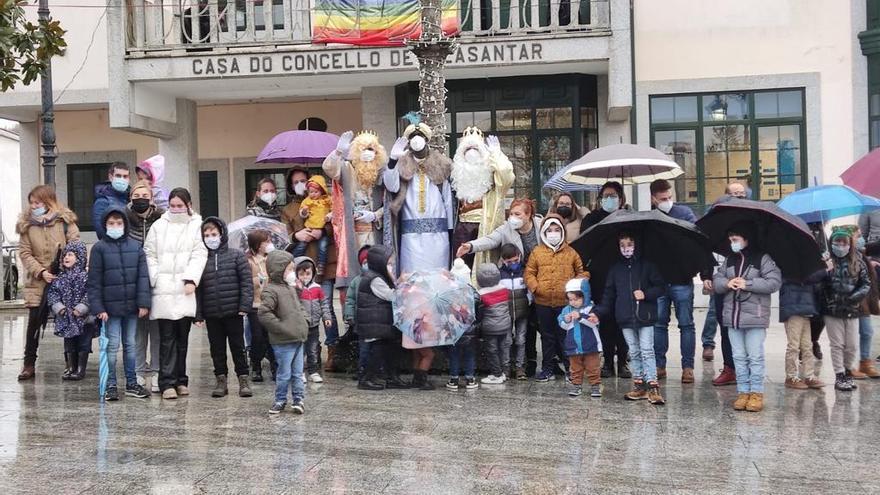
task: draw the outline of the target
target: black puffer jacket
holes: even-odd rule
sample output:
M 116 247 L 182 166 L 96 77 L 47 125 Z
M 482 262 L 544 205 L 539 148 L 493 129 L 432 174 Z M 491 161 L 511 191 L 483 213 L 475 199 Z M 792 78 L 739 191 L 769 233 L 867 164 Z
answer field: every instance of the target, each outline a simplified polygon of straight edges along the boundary
M 644 260 L 637 254 L 629 259 L 622 258 L 610 268 L 602 295 L 601 303 L 594 307 L 593 311 L 601 318 L 607 318 L 614 317 L 621 328 L 639 328 L 653 325 L 657 318 L 657 299 L 665 293 L 666 285 L 656 265 L 649 261 Z M 636 301 L 633 294 L 634 290 L 641 290 L 645 297 L 643 301 Z
M 780 322 L 785 322 L 793 316 L 811 317 L 820 314 L 820 310 L 819 297 L 817 297 L 817 287 L 822 280 L 826 277 L 827 272 L 823 269 L 816 272 L 802 282 L 797 282 L 785 280 L 782 285 L 779 292 L 779 306 Z
M 833 268 L 825 280 L 824 286 L 826 306 L 825 311 L 826 315 L 839 318 L 858 318 L 861 314 L 861 303 L 871 290 L 870 281 L 866 266 L 861 257 L 856 258 L 859 268 L 855 277 L 851 276 L 849 270 L 849 259 L 832 256 L 834 263 Z
M 153 206 L 144 217 L 133 211 L 130 207 L 126 209 L 130 229 L 129 233 L 129 237 L 139 242 L 143 243 L 150 228 L 154 222 L 160 218 L 166 210 Z
M 368 270 L 362 275 L 358 290 L 358 294 L 356 314 L 357 326 L 359 336 L 366 339 L 393 339 L 400 336 L 400 332 L 393 326 L 393 314 L 392 303 L 378 296 L 374 292 L 371 287 L 374 280 L 379 279 L 393 290 L 394 284 L 388 273 L 387 265 L 393 253 L 390 248 L 380 245 L 371 247 L 367 254 Z
M 101 225 L 106 225 L 107 217 L 114 212 L 120 213 L 123 218 L 125 226 L 125 234 L 117 240 L 106 236 L 92 247 L 90 255 L 87 287 L 90 311 L 95 315 L 105 312 L 112 316 L 131 316 L 137 314 L 139 308 L 149 309 L 151 305 L 151 292 L 146 258 L 141 243 L 128 237 L 129 225 L 124 209 L 112 207 L 104 212 Z
M 253 299 L 253 283 L 251 270 L 243 251 L 228 248 L 228 234 L 225 222 L 217 217 L 209 217 L 202 223 L 203 229 L 206 224 L 215 224 L 221 232 L 221 246 L 216 250 L 209 250 L 207 260 L 200 283 L 197 290 L 197 305 L 196 320 L 200 321 L 206 318 L 218 318 L 232 316 L 240 312 L 245 313 L 252 311 Z

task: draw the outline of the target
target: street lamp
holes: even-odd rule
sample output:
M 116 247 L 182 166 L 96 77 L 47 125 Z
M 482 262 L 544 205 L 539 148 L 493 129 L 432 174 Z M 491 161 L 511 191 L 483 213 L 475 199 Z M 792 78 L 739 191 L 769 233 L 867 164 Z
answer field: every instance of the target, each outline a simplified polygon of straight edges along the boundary
M 46 63 L 46 67 L 41 76 L 41 98 L 42 102 L 41 115 L 41 145 L 42 151 L 41 155 L 43 171 L 43 183 L 55 189 L 55 170 L 57 154 L 55 148 L 56 140 L 54 126 L 54 110 L 51 71 L 51 57 Z M 38 15 L 40 21 L 48 21 L 50 16 L 48 0 L 39 0 Z

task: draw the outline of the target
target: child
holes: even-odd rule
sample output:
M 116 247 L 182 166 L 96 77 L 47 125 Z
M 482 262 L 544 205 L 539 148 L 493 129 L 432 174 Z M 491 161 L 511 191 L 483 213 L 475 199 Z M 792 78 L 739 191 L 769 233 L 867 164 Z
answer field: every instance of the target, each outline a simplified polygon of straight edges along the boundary
M 148 181 L 152 191 L 153 204 L 160 209 L 164 210 L 168 208 L 168 202 L 169 196 L 168 192 L 163 186 L 165 167 L 165 159 L 163 155 L 155 155 L 138 164 L 136 168 L 137 177 L 139 181 Z
M 297 283 L 296 287 L 309 327 L 306 349 L 308 377 L 313 383 L 322 383 L 323 379 L 319 372 L 321 351 L 319 336 L 319 325 L 322 320 L 327 328 L 331 325 L 330 302 L 320 285 L 315 282 L 315 264 L 311 258 L 303 256 L 294 258 L 294 264 L 296 268 Z
M 496 265 L 489 263 L 485 263 L 478 266 L 476 277 L 479 288 L 480 308 L 477 318 L 481 323 L 484 348 L 487 358 L 490 375 L 480 381 L 484 384 L 503 384 L 507 379 L 502 363 L 505 353 L 509 358 L 509 337 L 512 324 L 509 303 L 511 292 L 500 284 L 500 271 Z
M 280 414 L 286 406 L 288 391 L 292 388 L 292 411 L 297 414 L 304 414 L 304 398 L 305 390 L 303 372 L 304 344 L 308 336 L 309 328 L 298 296 L 294 287 L 297 283 L 293 257 L 285 251 L 275 250 L 268 254 L 266 264 L 268 275 L 268 282 L 261 295 L 262 302 L 258 312 L 259 321 L 267 331 L 277 364 L 275 399 L 268 413 Z
M 559 327 L 557 316 L 566 304 L 565 285 L 568 280 L 575 278 L 589 278 L 589 273 L 584 270 L 580 255 L 565 242 L 565 228 L 559 215 L 549 213 L 542 222 L 540 232 L 540 245 L 535 247 L 528 259 L 524 278 L 529 291 L 534 295 L 542 349 L 542 370 L 535 381 L 546 382 L 555 378 L 554 371 L 557 365 L 554 361 L 557 357 L 567 367 L 568 361 L 563 354 L 563 341 L 566 333 Z
M 300 216 L 305 219 L 304 228 L 293 234 L 294 238 L 299 241 L 293 252 L 295 257 L 304 256 L 308 242 L 319 241 L 319 245 L 317 269 L 317 274 L 321 276 L 327 261 L 328 237 L 324 235 L 323 229 L 327 222 L 327 216 L 331 212 L 332 204 L 327 192 L 327 187 L 324 177 L 319 175 L 313 175 L 307 183 L 308 197 L 301 202 Z
M 253 289 L 253 306 L 246 317 L 250 330 L 251 345 L 250 350 L 251 382 L 263 382 L 262 365 L 264 358 L 269 360 L 273 381 L 275 380 L 277 366 L 272 349 L 268 342 L 267 330 L 261 325 L 258 315 L 258 310 L 261 304 L 261 297 L 262 291 L 268 282 L 268 275 L 266 267 L 267 256 L 275 249 L 270 239 L 268 231 L 262 230 L 255 230 L 248 233 L 247 240 L 248 246 L 247 259 L 251 270 Z
M 513 338 L 508 337 L 507 347 L 511 348 L 511 342 L 516 347 L 515 368 L 512 374 L 518 380 L 527 380 L 525 365 L 526 354 L 525 345 L 531 301 L 531 295 L 526 287 L 523 277 L 524 270 L 521 261 L 521 253 L 518 247 L 509 243 L 503 245 L 500 250 L 501 262 L 500 271 L 501 277 L 500 284 L 511 292 L 510 303 L 510 314 L 513 321 Z M 505 354 L 502 366 L 505 371 L 509 368 L 510 354 Z
M 757 245 L 753 224 L 744 221 L 731 226 L 727 232 L 732 253 L 716 271 L 713 282 L 715 293 L 723 296 L 723 320 L 728 327 L 737 381 L 738 397 L 733 406 L 734 410 L 756 412 L 763 410 L 763 399 L 765 367 L 764 360 L 764 342 L 769 322 L 771 295 L 781 287 L 781 272 L 771 257 L 761 251 Z
M 816 389 L 821 388 L 825 385 L 814 374 L 816 370 L 812 342 L 811 319 L 819 313 L 819 306 L 816 295 L 816 285 L 824 279 L 826 274 L 826 270 L 819 270 L 801 283 L 786 279 L 780 287 L 779 304 L 780 320 L 784 325 L 786 331 L 787 343 L 785 358 L 785 370 L 786 374 L 785 387 L 802 390 L 812 388 Z
M 113 207 L 105 212 L 102 222 L 106 230 L 105 236 L 92 247 L 87 281 L 89 306 L 93 315 L 103 322 L 105 334 L 109 340 L 107 349 L 109 372 L 105 400 L 118 401 L 116 373 L 117 352 L 122 340 L 126 384 L 125 395 L 138 398 L 147 398 L 151 393 L 136 381 L 136 336 L 137 320 L 147 316 L 151 307 L 151 291 L 146 259 L 141 243 L 128 237 L 128 217 L 122 209 Z
M 621 233 L 618 237 L 618 246 L 622 258 L 609 268 L 601 302 L 593 310 L 589 317 L 589 321 L 594 324 L 598 323 L 598 317 L 608 318 L 613 316 L 621 328 L 629 349 L 630 365 L 633 377 L 633 389 L 623 397 L 627 400 L 638 400 L 647 399 L 651 404 L 660 405 L 665 403 L 660 391 L 654 353 L 654 326 L 657 316 L 657 299 L 665 293 L 666 286 L 657 267 L 651 262 L 643 259 L 636 252 L 635 238 L 629 233 Z
M 346 295 L 343 310 L 343 320 L 348 327 L 348 332 L 353 332 L 358 335 L 358 359 L 357 380 L 360 382 L 364 377 L 369 356 L 369 344 L 358 334 L 356 322 L 357 298 L 358 291 L 362 275 L 368 270 L 367 261 L 367 255 L 370 245 L 365 245 L 360 248 L 358 252 L 358 261 L 361 267 L 361 273 L 356 276 L 350 281 Z
M 589 283 L 587 280 L 573 279 L 566 284 L 566 296 L 569 303 L 558 316 L 559 325 L 566 331 L 564 346 L 565 352 L 569 359 L 571 374 L 571 387 L 568 395 L 574 397 L 581 395 L 582 389 L 583 375 L 587 375 L 590 385 L 590 396 L 596 398 L 601 397 L 600 354 L 602 350 L 597 325 L 589 323 L 587 319 L 592 308 Z
M 870 281 L 866 266 L 856 249 L 850 232 L 847 228 L 835 227 L 831 235 L 831 258 L 829 262 L 829 273 L 823 284 L 826 300 L 824 318 L 831 349 L 832 364 L 836 376 L 835 389 L 843 391 L 851 391 L 857 388 L 853 381 L 852 370 L 856 367 L 859 348 L 858 319 L 861 313 L 860 306 L 870 290 Z
M 91 350 L 92 328 L 87 323 L 89 312 L 87 297 L 86 246 L 77 239 L 68 243 L 62 250 L 61 271 L 49 286 L 47 294 L 47 303 L 55 316 L 55 335 L 64 337 L 64 350 L 67 368 L 62 376 L 62 380 L 83 380 L 85 373 L 89 354 Z
M 227 379 L 228 372 L 226 346 L 228 342 L 238 379 L 240 398 L 253 396 L 249 381 L 249 370 L 245 354 L 243 318 L 252 309 L 254 289 L 251 270 L 245 255 L 242 251 L 228 248 L 228 234 L 225 222 L 217 217 L 209 217 L 203 221 L 201 228 L 204 243 L 208 250 L 208 256 L 197 292 L 197 308 L 195 320 L 198 326 L 206 325 L 216 381 L 211 397 L 223 397 L 228 394 Z
M 461 386 L 468 390 L 478 389 L 479 385 L 475 377 L 476 373 L 476 367 L 479 320 L 478 318 L 453 345 L 448 347 L 447 354 L 450 376 L 445 388 L 452 390 L 456 390 Z M 467 284 L 471 291 L 477 312 L 481 312 L 480 296 L 477 290 L 470 284 L 471 276 L 471 271 L 462 258 L 456 258 L 450 272 L 459 282 Z M 464 381 L 460 378 L 463 372 Z

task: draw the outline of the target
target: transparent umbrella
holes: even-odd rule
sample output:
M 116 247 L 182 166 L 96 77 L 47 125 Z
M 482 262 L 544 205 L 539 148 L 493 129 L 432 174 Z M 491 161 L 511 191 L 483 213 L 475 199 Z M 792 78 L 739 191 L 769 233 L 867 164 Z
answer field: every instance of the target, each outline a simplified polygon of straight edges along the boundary
M 407 277 L 397 288 L 392 302 L 395 326 L 415 343 L 417 347 L 430 347 L 454 344 L 475 322 L 474 291 L 469 284 L 459 281 L 446 270 L 432 271 L 417 271 Z

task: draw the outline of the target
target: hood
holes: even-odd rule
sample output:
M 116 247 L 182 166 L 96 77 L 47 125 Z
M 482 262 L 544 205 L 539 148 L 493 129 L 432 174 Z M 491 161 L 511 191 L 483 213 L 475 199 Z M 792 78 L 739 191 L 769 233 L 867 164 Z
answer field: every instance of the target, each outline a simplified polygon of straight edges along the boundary
M 201 227 L 202 229 L 207 224 L 212 224 L 216 226 L 220 232 L 220 236 L 221 240 L 220 249 L 226 248 L 228 241 L 228 231 L 226 223 L 218 217 L 211 216 L 208 217 L 202 222 Z M 204 237 L 203 239 L 203 245 L 204 243 Z
M 483 263 L 477 268 L 476 275 L 477 284 L 481 288 L 486 288 L 495 286 L 499 284 L 501 276 L 500 271 L 496 265 L 491 263 Z
M 312 270 L 312 277 L 305 285 L 307 286 L 314 282 L 316 277 L 316 265 L 314 261 L 310 257 L 306 256 L 298 256 L 293 259 L 294 266 L 298 269 L 300 265 L 306 263 L 311 264 Z
M 566 234 L 565 227 L 562 218 L 558 214 L 550 213 L 544 219 L 541 225 L 540 232 L 540 239 L 543 245 L 556 252 L 565 244 Z M 550 245 L 546 238 L 547 229 L 552 225 L 558 225 L 562 230 L 562 240 L 559 245 L 555 246 Z
M 113 188 L 110 181 L 106 181 L 96 185 L 94 190 L 95 198 L 104 197 L 116 197 L 123 203 L 127 203 L 129 199 L 129 192 L 131 185 L 129 183 L 129 188 L 124 192 L 120 192 Z
M 284 284 L 284 273 L 288 265 L 293 262 L 294 258 L 291 254 L 283 250 L 274 250 L 268 254 L 266 261 L 267 274 L 272 282 Z
M 77 217 L 75 213 L 67 208 L 64 208 L 59 212 L 52 213 L 48 218 L 37 220 L 31 215 L 31 211 L 29 207 L 25 207 L 19 217 L 15 227 L 16 233 L 20 235 L 24 234 L 30 226 L 50 226 L 60 219 L 68 224 L 73 224 L 77 222 Z
M 310 177 L 306 185 L 314 184 L 319 186 L 325 195 L 327 195 L 328 191 L 326 182 L 323 176 L 319 175 L 315 175 Z
M 161 184 L 164 180 L 165 168 L 165 159 L 163 155 L 157 154 L 139 163 L 136 168 L 145 171 L 150 177 L 150 181 L 151 185 Z
M 294 172 L 300 171 L 306 174 L 307 178 L 309 176 L 309 172 L 307 168 L 299 165 L 295 165 L 287 171 L 285 175 L 285 186 L 287 193 L 287 197 L 290 198 L 298 197 L 293 189 L 291 181 L 292 181 L 292 176 Z
M 368 252 L 367 257 L 368 269 L 378 274 L 389 283 L 389 286 L 393 286 L 393 278 L 388 272 L 387 266 L 389 261 L 393 256 L 393 252 L 391 248 L 383 245 L 374 245 Z
M 129 234 L 130 228 L 130 223 L 128 215 L 125 209 L 116 206 L 112 206 L 106 210 L 101 220 L 102 224 L 106 228 L 107 219 L 111 214 L 115 212 L 121 214 L 123 219 L 124 227 L 124 236 L 118 240 L 122 240 L 126 238 Z M 115 240 L 109 238 L 105 236 L 104 240 L 111 242 Z
M 77 259 L 73 269 L 81 271 L 86 271 L 87 261 L 87 252 L 85 244 L 78 240 L 75 240 L 68 242 L 62 250 L 61 255 L 62 261 L 64 257 L 68 252 L 73 252 Z M 65 270 L 67 269 L 61 268 Z

